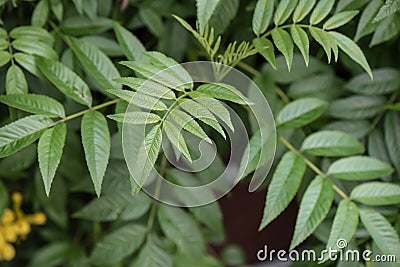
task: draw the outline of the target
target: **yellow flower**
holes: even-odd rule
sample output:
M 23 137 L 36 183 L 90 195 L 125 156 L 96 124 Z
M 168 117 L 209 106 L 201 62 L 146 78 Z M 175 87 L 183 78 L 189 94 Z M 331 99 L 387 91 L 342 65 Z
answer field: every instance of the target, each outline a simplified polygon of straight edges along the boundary
M 17 241 L 18 237 L 17 232 L 15 226 L 16 225 L 7 225 L 9 226 L 4 226 L 2 229 L 2 234 L 4 238 L 7 242 L 9 242 L 13 243 Z
M 39 212 L 37 213 L 36 213 L 28 217 L 29 222 L 32 224 L 38 225 L 42 225 L 46 223 L 46 217 L 44 213 L 40 212 Z
M 15 219 L 15 214 L 12 210 L 7 208 L 7 209 L 4 210 L 3 213 L 1 220 L 1 223 L 4 224 L 8 224 L 12 223 Z
M 22 204 L 23 198 L 22 194 L 18 192 L 14 192 L 11 197 L 12 200 L 17 207 L 20 207 Z
M 1 258 L 7 261 L 11 261 L 15 256 L 16 252 L 14 247 L 12 245 L 8 244 L 5 244 L 1 250 L 0 249 Z
M 23 236 L 27 235 L 31 230 L 31 229 L 30 225 L 26 219 L 21 219 L 16 222 L 16 230 L 18 234 L 18 235 Z

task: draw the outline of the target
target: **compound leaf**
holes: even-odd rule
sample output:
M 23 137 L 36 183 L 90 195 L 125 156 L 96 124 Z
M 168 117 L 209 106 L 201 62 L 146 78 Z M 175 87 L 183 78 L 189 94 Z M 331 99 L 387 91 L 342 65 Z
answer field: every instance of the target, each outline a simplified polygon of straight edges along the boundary
M 346 156 L 363 153 L 364 151 L 364 147 L 357 139 L 350 135 L 344 132 L 336 131 L 325 131 L 327 130 L 314 133 L 308 136 L 304 141 L 302 145 L 301 150 L 309 154 L 317 156 L 332 157 Z
M 51 187 L 56 171 L 61 160 L 63 149 L 65 143 L 67 130 L 65 123 L 60 123 L 52 128 L 45 131 L 40 138 L 38 144 L 38 156 L 39 166 L 47 196 L 49 197 Z
M 97 111 L 92 111 L 85 114 L 82 119 L 81 126 L 82 143 L 88 168 L 94 185 L 97 196 L 100 196 L 103 179 L 108 164 L 110 152 L 110 135 L 106 119 L 103 114 Z
M 343 158 L 338 160 L 331 164 L 328 170 L 328 174 L 333 176 L 339 179 L 356 181 L 360 180 L 364 180 L 375 179 L 387 175 L 392 174 L 393 170 L 390 165 L 379 160 L 371 157 L 363 156 L 351 156 L 353 157 Z
M 36 61 L 37 65 L 41 71 L 61 92 L 75 101 L 86 106 L 90 107 L 92 103 L 92 96 L 90 90 L 88 86 L 78 75 L 63 64 L 59 62 L 57 62 L 43 58 L 37 58 Z
M 299 212 L 297 218 L 294 235 L 291 242 L 290 249 L 292 249 L 296 247 L 312 234 L 317 227 L 324 219 L 328 213 L 332 204 L 334 196 L 333 184 L 330 179 L 324 178 L 317 176 L 311 182 L 305 192 L 300 204 Z
M 400 204 L 400 185 L 395 184 L 391 183 L 381 182 L 370 182 L 368 183 L 364 183 L 357 186 L 353 189 L 350 195 L 351 199 L 355 200 L 363 204 L 375 206 L 390 205 Z
M 47 96 L 43 95 L 31 94 L 10 94 L 8 95 L 4 95 L 0 96 L 0 102 L 9 106 L 34 114 L 45 115 L 49 117 L 65 117 L 65 111 L 63 105 L 56 100 Z
M 27 146 L 37 140 L 42 134 L 44 129 L 48 128 L 53 122 L 51 119 L 46 116 L 40 115 L 33 115 L 31 116 L 25 117 L 0 128 L 0 158 L 2 158 L 10 155 Z
M 295 196 L 300 185 L 301 181 L 306 169 L 306 165 L 304 159 L 292 152 L 287 152 L 282 158 L 275 171 L 268 189 L 263 219 L 259 228 L 260 230 L 264 228 L 278 216 L 288 206 Z
M 293 41 L 289 33 L 284 30 L 280 28 L 276 28 L 271 31 L 273 41 L 278 50 L 282 53 L 285 58 L 288 69 L 290 71 L 293 59 L 293 52 L 294 46 Z
M 97 47 L 82 40 L 77 39 L 72 37 L 68 37 L 69 44 L 74 53 L 77 57 L 87 72 L 92 75 L 101 86 L 105 89 L 112 88 L 116 88 L 120 89 L 121 85 L 112 80 L 121 76 L 118 71 L 110 59 Z
M 91 255 L 91 262 L 96 265 L 105 265 L 103 264 L 111 265 L 115 263 L 120 261 L 134 252 L 138 249 L 144 240 L 146 235 L 146 229 L 144 226 L 136 224 L 128 224 L 108 234 L 101 239 L 96 245 Z
M 303 98 L 294 101 L 288 104 L 281 110 L 276 119 L 278 127 L 285 128 L 296 128 L 307 124 L 315 120 L 322 115 L 328 106 L 328 102 L 315 98 Z
M 274 2 L 276 1 L 270 0 L 258 0 L 255 8 L 253 16 L 252 23 L 253 32 L 258 36 L 263 33 L 265 32 L 269 25 L 273 14 L 274 8 Z

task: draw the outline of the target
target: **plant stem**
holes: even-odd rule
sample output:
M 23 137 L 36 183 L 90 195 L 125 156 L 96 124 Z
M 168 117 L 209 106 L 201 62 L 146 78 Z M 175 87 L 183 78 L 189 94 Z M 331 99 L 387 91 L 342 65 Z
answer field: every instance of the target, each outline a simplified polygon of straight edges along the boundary
M 152 201 L 152 205 L 147 225 L 147 232 L 150 233 L 152 229 L 155 219 L 158 203 L 157 197 L 158 198 L 159 197 L 161 190 L 161 186 L 162 176 L 164 176 L 167 168 L 168 162 L 168 161 L 164 153 L 161 162 L 159 173 L 159 177 L 157 178 L 157 182 L 155 190 L 154 197 Z
M 383 117 L 385 114 L 387 110 L 388 109 L 384 109 L 383 111 L 379 113 L 372 123 L 369 128 L 369 132 L 372 132 Z M 389 106 L 394 103 L 399 94 L 399 92 L 394 92 L 388 101 L 386 105 L 387 106 Z
M 318 175 L 325 178 L 329 178 L 329 176 L 323 172 L 312 162 L 307 158 L 286 139 L 282 136 L 280 136 L 279 139 L 288 149 L 296 154 L 301 157 L 302 157 L 308 167 L 309 167 Z M 335 185 L 333 185 L 333 188 L 336 192 L 338 194 L 343 198 L 347 200 L 349 199 L 345 192 L 344 192 L 339 188 Z
M 98 105 L 90 108 L 68 116 L 56 122 L 51 126 L 53 126 L 59 123 L 65 122 L 81 116 L 91 111 L 100 109 L 117 103 L 122 100 L 118 99 L 115 99 Z

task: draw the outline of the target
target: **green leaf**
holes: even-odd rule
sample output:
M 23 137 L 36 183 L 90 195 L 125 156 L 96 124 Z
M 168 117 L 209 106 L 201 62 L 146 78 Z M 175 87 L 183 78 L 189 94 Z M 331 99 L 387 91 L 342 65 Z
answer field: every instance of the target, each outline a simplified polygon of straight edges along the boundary
M 301 243 L 309 236 L 312 234 L 317 227 L 324 219 L 328 213 L 332 204 L 334 196 L 333 184 L 331 180 L 317 176 L 312 181 L 309 185 L 305 192 L 300 204 L 300 208 L 297 218 L 294 235 L 291 242 L 290 249 L 291 250 L 298 246 Z
M 0 39 L 7 39 L 8 34 L 6 30 L 4 28 L 0 28 Z
M 331 175 L 339 179 L 356 181 L 363 180 L 367 180 L 379 178 L 379 177 L 391 174 L 393 170 L 390 165 L 381 161 L 377 159 L 365 156 L 353 156 L 351 157 L 343 158 L 338 160 L 331 164 L 328 170 L 328 175 Z
M 380 9 L 377 15 L 375 16 L 374 21 L 375 22 L 379 21 L 395 13 L 400 10 L 400 1 L 398 0 L 387 0 L 383 6 Z
M 68 241 L 64 240 L 60 241 L 58 240 L 42 247 L 36 251 L 34 255 L 30 260 L 29 266 L 34 267 L 38 267 L 46 265 L 47 266 L 56 266 L 62 264 L 66 259 L 67 254 L 69 251 L 71 245 Z
M 371 80 L 367 74 L 360 74 L 355 77 L 348 82 L 345 86 L 345 88 L 352 92 L 365 95 L 381 95 L 393 92 L 397 90 L 400 86 L 400 73 L 397 69 L 389 68 L 382 68 L 378 69 L 374 69 L 373 72 L 374 80 Z
M 320 23 L 323 19 L 327 18 L 326 17 L 331 11 L 335 3 L 335 0 L 320 0 L 315 7 L 310 17 L 310 25 L 314 25 Z
M 276 28 L 271 31 L 273 41 L 278 50 L 282 53 L 285 58 L 288 69 L 290 71 L 293 59 L 293 52 L 294 46 L 293 41 L 289 33 L 284 30 L 280 28 Z
M 381 22 L 379 24 L 376 28 L 373 35 L 370 45 L 371 47 L 385 42 L 390 40 L 396 36 L 397 36 L 400 31 L 400 18 L 395 14 L 392 15 L 386 18 Z
M 16 39 L 35 39 L 40 40 L 53 41 L 54 37 L 47 31 L 43 28 L 38 26 L 21 26 L 13 29 L 9 34 L 10 37 Z
M 178 246 L 179 251 L 191 257 L 196 260 L 201 260 L 204 248 L 204 241 L 199 229 L 195 221 L 185 212 L 181 208 L 173 207 L 165 205 L 160 205 L 159 210 L 157 215 L 158 221 L 164 234 Z
M 290 29 L 291 29 L 291 34 L 294 42 L 299 49 L 303 56 L 306 64 L 306 66 L 308 66 L 309 60 L 309 40 L 307 34 L 301 27 L 296 25 L 292 25 Z
M 386 149 L 385 139 L 383 135 L 383 131 L 379 128 L 375 128 L 372 132 L 371 130 L 368 137 L 368 152 L 369 156 L 379 159 L 387 163 L 390 163 L 390 157 L 387 148 Z M 382 178 L 386 181 L 391 179 L 391 177 L 389 176 L 385 177 Z
M 369 121 L 365 120 L 339 120 L 327 124 L 327 125 L 323 127 L 323 130 L 329 130 L 342 131 L 347 133 L 358 139 L 360 139 L 364 137 L 368 134 L 370 126 L 370 125 Z
M 150 32 L 156 36 L 156 37 L 161 38 L 164 33 L 164 27 L 163 22 L 160 15 L 154 9 L 143 6 L 139 10 L 139 15 L 144 24 L 149 30 Z
M 83 0 L 72 0 L 73 4 L 74 4 L 75 8 L 79 14 L 79 15 L 83 15 Z
M 336 13 L 347 10 L 357 10 L 362 8 L 369 0 L 339 0 L 336 7 L 335 12 Z
M 110 135 L 106 119 L 99 111 L 92 111 L 85 114 L 82 119 L 81 126 L 82 143 L 88 168 L 94 185 L 97 196 L 100 196 L 103 178 L 108 164 L 110 152 Z
M 194 96 L 198 96 L 197 92 L 198 93 L 214 98 L 230 101 L 236 103 L 243 105 L 249 105 L 253 104 L 252 101 L 245 96 L 238 90 L 234 87 L 230 85 L 221 83 L 211 83 L 209 84 L 203 84 L 198 87 L 194 93 L 195 94 L 190 94 L 188 95 Z
M 161 241 L 154 235 L 152 235 L 147 237 L 146 243 L 137 257 L 134 267 L 172 267 L 172 260 L 171 256 L 161 244 Z
M 391 205 L 400 204 L 400 185 L 391 183 L 381 182 L 370 182 L 368 183 L 364 183 L 355 187 L 352 191 L 350 197 L 354 200 L 359 202 L 363 204 L 375 206 Z
M 152 110 L 167 110 L 167 107 L 160 99 L 143 94 L 139 92 L 135 92 L 126 90 L 116 89 L 108 89 L 110 90 L 105 90 L 109 93 L 115 95 L 120 98 L 129 103 L 145 109 Z
M 14 108 L 16 108 L 27 112 L 41 115 L 45 115 L 49 117 L 65 117 L 65 113 L 63 105 L 54 99 L 44 95 L 28 94 L 11 94 L 5 95 L 0 96 L 0 102 Z
M 32 40 L 33 39 L 25 38 L 20 38 L 22 39 L 17 39 L 12 42 L 11 44 L 13 48 L 22 52 L 32 55 L 36 55 L 40 56 L 56 61 L 58 60 L 58 56 L 57 54 L 51 47 L 44 43 Z
M 50 10 L 49 5 L 47 0 L 40 0 L 36 6 L 35 7 L 33 11 L 31 19 L 31 23 L 33 26 L 42 27 L 45 25 L 48 19 Z
M 300 185 L 301 181 L 306 169 L 306 165 L 303 158 L 292 152 L 287 152 L 282 158 L 275 171 L 270 184 L 267 195 L 263 218 L 259 230 L 264 228 L 286 209 L 295 196 Z
M 192 116 L 196 118 L 215 129 L 217 131 L 226 139 L 226 136 L 224 131 L 219 123 L 213 114 L 207 109 L 202 105 L 190 99 L 182 99 L 179 104 L 180 109 L 181 108 Z
M 336 100 L 331 103 L 326 113 L 333 117 L 338 118 L 354 120 L 364 119 L 371 118 L 375 116 L 384 109 L 386 102 L 386 98 L 377 96 L 361 96 L 356 95 Z
M 101 239 L 95 246 L 90 258 L 92 263 L 96 265 L 111 265 L 122 260 L 137 250 L 143 242 L 145 238 L 146 234 L 146 228 L 141 225 L 131 223 L 124 226 L 108 234 Z
M 130 68 L 141 75 L 156 82 L 175 90 L 180 91 L 184 91 L 192 81 L 190 77 L 191 76 L 181 77 L 178 71 L 183 69 L 176 64 L 175 67 L 171 68 L 163 66 L 150 64 L 145 62 L 131 61 L 125 61 L 119 63 Z
M 72 16 L 63 20 L 60 26 L 61 30 L 65 33 L 69 35 L 80 36 L 89 35 L 97 33 L 102 33 L 112 28 L 111 20 L 107 18 L 99 17 L 92 18 L 80 16 Z M 88 2 L 91 0 L 87 0 L 84 2 Z
M 290 16 L 296 7 L 298 1 L 296 0 L 284 0 L 280 1 L 276 9 L 274 16 L 274 22 L 276 26 L 278 26 L 284 23 Z
M 308 136 L 304 141 L 302 145 L 301 150 L 309 154 L 317 156 L 331 157 L 335 157 L 346 156 L 363 153 L 364 151 L 364 147 L 357 139 L 350 135 L 344 132 L 336 131 L 319 131 Z
M 335 41 L 329 33 L 325 31 L 315 27 L 310 27 L 309 30 L 312 36 L 323 48 L 326 54 L 328 59 L 328 63 L 332 62 L 331 61 L 331 50 L 333 49 L 335 42 Z
M 181 83 L 176 86 L 191 89 L 193 88 L 193 82 L 192 78 L 185 68 L 173 59 L 169 57 L 168 57 L 161 53 L 156 51 L 148 51 L 150 52 L 145 52 L 144 55 L 149 59 L 151 63 L 158 67 L 165 69 L 166 73 L 167 73 L 172 76 L 180 82 Z
M 240 164 L 239 173 L 242 177 L 238 178 L 243 178 L 260 167 L 267 163 L 271 158 L 272 154 L 275 150 L 271 149 L 275 144 L 276 138 L 275 134 L 269 126 L 264 126 L 254 133 L 249 142 L 243 154 L 242 159 Z
M 206 108 L 216 116 L 220 118 L 232 131 L 234 131 L 234 127 L 231 121 L 230 113 L 223 103 L 222 103 L 216 99 L 204 96 L 198 96 L 193 98 L 194 100 L 202 105 Z
M 7 208 L 9 205 L 9 195 L 7 189 L 1 180 L 0 181 L 0 214 L 1 216 L 5 208 Z
M 172 123 L 168 121 L 164 121 L 163 130 L 168 138 L 175 147 L 191 162 L 191 158 L 189 150 L 188 150 L 186 142 L 181 132 L 178 127 L 177 127 Z
M 379 24 L 375 23 L 372 22 L 373 18 L 375 17 L 379 10 L 382 5 L 382 1 L 380 0 L 372 0 L 368 5 L 363 11 L 357 26 L 357 30 L 354 39 L 356 42 L 360 40 L 363 37 L 373 32 L 375 29 Z
M 394 103 L 396 104 L 392 104 L 388 107 L 389 109 L 399 111 L 400 109 L 400 103 Z
M 337 14 L 336 14 L 327 20 L 323 25 L 323 29 L 326 30 L 331 30 L 342 26 L 346 24 L 352 20 L 359 12 L 360 11 L 357 10 L 353 11 L 344 11 Z
M 149 209 L 151 205 L 151 200 L 148 196 L 143 193 L 140 193 L 133 196 L 130 192 L 123 192 L 117 191 L 117 192 L 104 196 L 95 199 L 78 211 L 73 214 L 73 217 L 92 221 L 101 222 L 113 221 L 118 219 L 124 221 L 137 219 L 143 216 Z
M 41 135 L 44 129 L 48 128 L 53 122 L 52 120 L 45 116 L 41 115 L 33 115 L 31 116 L 25 117 L 0 128 L 0 158 L 2 158 L 10 155 L 27 146 L 37 140 Z
M 224 32 L 225 30 L 230 24 L 232 20 L 236 15 L 239 9 L 240 0 L 220 0 L 211 17 L 208 23 L 210 27 L 215 29 L 215 31 L 216 35 L 220 35 L 219 34 Z
M 352 202 L 348 200 L 341 200 L 338 206 L 333 222 L 332 227 L 326 247 L 328 249 L 339 251 L 344 248 L 337 246 L 338 240 L 344 239 L 348 244 L 351 240 L 356 231 L 358 224 L 359 219 L 358 210 L 357 206 Z
M 28 93 L 28 87 L 26 79 L 24 74 L 20 67 L 16 65 L 12 65 L 8 68 L 6 76 L 6 90 L 7 94 L 23 94 Z
M 200 138 L 207 141 L 207 142 L 211 143 L 211 141 L 207 135 L 204 131 L 195 120 L 191 116 L 186 113 L 182 111 L 177 109 L 173 109 L 170 113 L 169 115 L 170 115 L 173 121 L 174 121 L 181 127 L 187 131 Z
M 218 202 L 214 202 L 203 206 L 197 207 L 193 207 L 189 208 L 190 211 L 194 216 L 196 220 L 205 226 L 205 228 L 203 231 L 203 235 L 207 241 L 213 244 L 220 244 L 225 241 L 225 236 L 223 222 L 223 216 L 222 211 Z
M 384 126 L 384 130 L 386 147 L 387 147 L 390 158 L 395 167 L 397 171 L 397 173 L 400 173 L 400 117 L 398 112 L 389 112 L 385 117 Z
M 196 0 L 197 12 L 197 18 L 199 22 L 199 26 L 200 34 L 203 34 L 206 26 L 209 22 L 209 21 L 221 0 Z
M 172 90 L 165 86 L 159 83 L 157 83 L 151 80 L 141 79 L 142 78 L 128 77 L 121 77 L 114 80 L 116 81 L 130 87 L 132 89 L 141 92 L 139 93 L 147 94 L 147 95 L 159 98 L 170 99 L 175 99 L 175 95 Z
M 274 2 L 276 1 L 270 0 L 258 0 L 256 4 L 256 5 L 253 16 L 252 23 L 253 32 L 258 36 L 265 32 L 269 25 L 271 20 L 274 9 Z
M 111 39 L 102 36 L 94 35 L 90 35 L 80 38 L 80 39 L 95 46 L 105 53 L 107 56 L 112 57 L 122 57 L 124 54 L 121 47 L 120 46 L 117 42 Z M 67 56 L 71 56 L 69 55 L 67 54 Z M 66 52 L 69 53 L 71 52 Z
M 309 13 L 313 8 L 316 2 L 316 0 L 299 0 L 299 2 L 293 14 L 293 22 L 298 23 L 296 22 L 301 22 Z
M 118 122 L 130 124 L 149 124 L 156 123 L 161 121 L 161 118 L 157 115 L 149 112 L 145 112 L 135 111 L 133 112 L 129 112 L 110 115 L 106 116 L 109 118 L 114 120 Z
M 135 180 L 139 187 L 141 187 L 150 174 L 154 167 L 154 165 L 158 157 L 158 154 L 160 150 L 162 141 L 162 133 L 160 125 L 156 125 L 148 132 L 143 142 L 140 147 L 138 154 L 139 155 L 136 162 L 135 171 Z
M 49 198 L 49 196 L 51 187 L 56 171 L 61 160 L 63 149 L 65 143 L 67 130 L 65 123 L 59 123 L 54 127 L 45 131 L 42 135 L 39 140 L 38 147 L 38 156 L 39 166 L 44 184 L 46 193 Z
M 133 35 L 133 34 L 118 23 L 117 22 L 113 22 L 113 26 L 118 42 L 120 45 L 125 55 L 128 59 L 134 61 L 132 60 L 142 61 L 146 62 L 147 60 L 143 53 L 143 52 L 147 51 L 143 45 L 137 37 Z
M 311 76 L 292 83 L 288 89 L 287 93 L 290 98 L 297 99 L 307 97 L 314 97 L 330 101 L 338 96 L 342 93 L 338 90 L 335 89 L 342 84 L 340 82 L 332 73 L 323 73 L 321 74 L 316 74 Z
M 44 78 L 44 77 L 40 71 L 36 63 L 36 57 L 32 55 L 18 52 L 16 53 L 14 53 L 13 56 L 16 62 L 19 64 L 25 69 L 34 75 L 40 78 Z
M 400 242 L 399 235 L 385 217 L 378 212 L 371 209 L 359 209 L 361 220 L 363 224 L 374 241 L 381 250 L 389 255 L 395 255 L 397 259 L 400 257 Z
M 9 62 L 11 58 L 10 53 L 6 51 L 0 51 L 0 67 L 3 66 Z
M 253 44 L 258 51 L 271 65 L 275 70 L 277 69 L 273 43 L 269 40 L 265 38 L 257 38 L 253 40 Z
M 87 72 L 91 74 L 102 87 L 106 89 L 109 88 L 115 88 L 120 89 L 121 85 L 113 81 L 113 79 L 121 77 L 118 71 L 109 58 L 100 50 L 96 47 L 86 42 L 77 39 L 72 37 L 67 37 L 71 48 Z
M 368 73 L 372 80 L 373 77 L 372 72 L 363 52 L 362 51 L 356 43 L 346 36 L 340 33 L 332 31 L 328 33 L 331 34 L 337 42 L 338 46 L 353 60 L 362 66 L 364 70 Z
M 59 62 L 55 62 L 44 58 L 37 58 L 36 62 L 40 70 L 61 92 L 75 101 L 86 106 L 91 107 L 92 103 L 92 96 L 89 88 L 87 84 L 75 73 L 66 66 Z
M 328 106 L 328 102 L 315 98 L 301 98 L 303 99 L 296 100 L 288 104 L 281 110 L 276 119 L 278 127 L 283 128 L 295 128 L 303 126 L 315 120 L 321 116 L 325 111 Z

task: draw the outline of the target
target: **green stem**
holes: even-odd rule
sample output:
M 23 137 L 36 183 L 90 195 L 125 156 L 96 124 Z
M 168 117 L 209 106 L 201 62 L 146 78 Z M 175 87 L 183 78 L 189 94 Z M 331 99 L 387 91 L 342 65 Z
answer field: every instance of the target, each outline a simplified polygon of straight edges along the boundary
M 81 116 L 91 111 L 98 110 L 103 108 L 117 103 L 122 100 L 118 99 L 115 99 L 101 104 L 90 108 L 68 116 L 54 123 L 53 126 L 60 123 L 68 121 Z
M 374 130 L 377 125 L 381 120 L 385 114 L 387 110 L 388 109 L 384 109 L 383 111 L 379 113 L 372 123 L 369 128 L 369 132 L 372 132 Z M 388 101 L 386 105 L 387 107 L 394 103 L 394 102 L 397 98 L 400 92 L 396 92 L 392 94 L 392 95 Z
M 318 175 L 325 178 L 329 178 L 329 176 L 323 172 L 312 162 L 307 158 L 297 149 L 286 139 L 282 136 L 280 136 L 279 139 L 289 150 L 301 157 L 302 157 L 308 167 L 309 167 Z M 333 188 L 336 192 L 338 194 L 344 199 L 348 200 L 349 198 L 342 190 L 335 185 L 333 185 Z
M 152 205 L 147 225 L 147 232 L 150 233 L 154 224 L 158 204 L 158 200 L 157 199 L 159 196 L 161 191 L 162 177 L 165 175 L 168 164 L 168 161 L 165 155 L 163 155 L 161 162 L 159 173 L 159 177 L 157 178 L 157 182 L 155 190 L 154 197 L 152 201 Z

